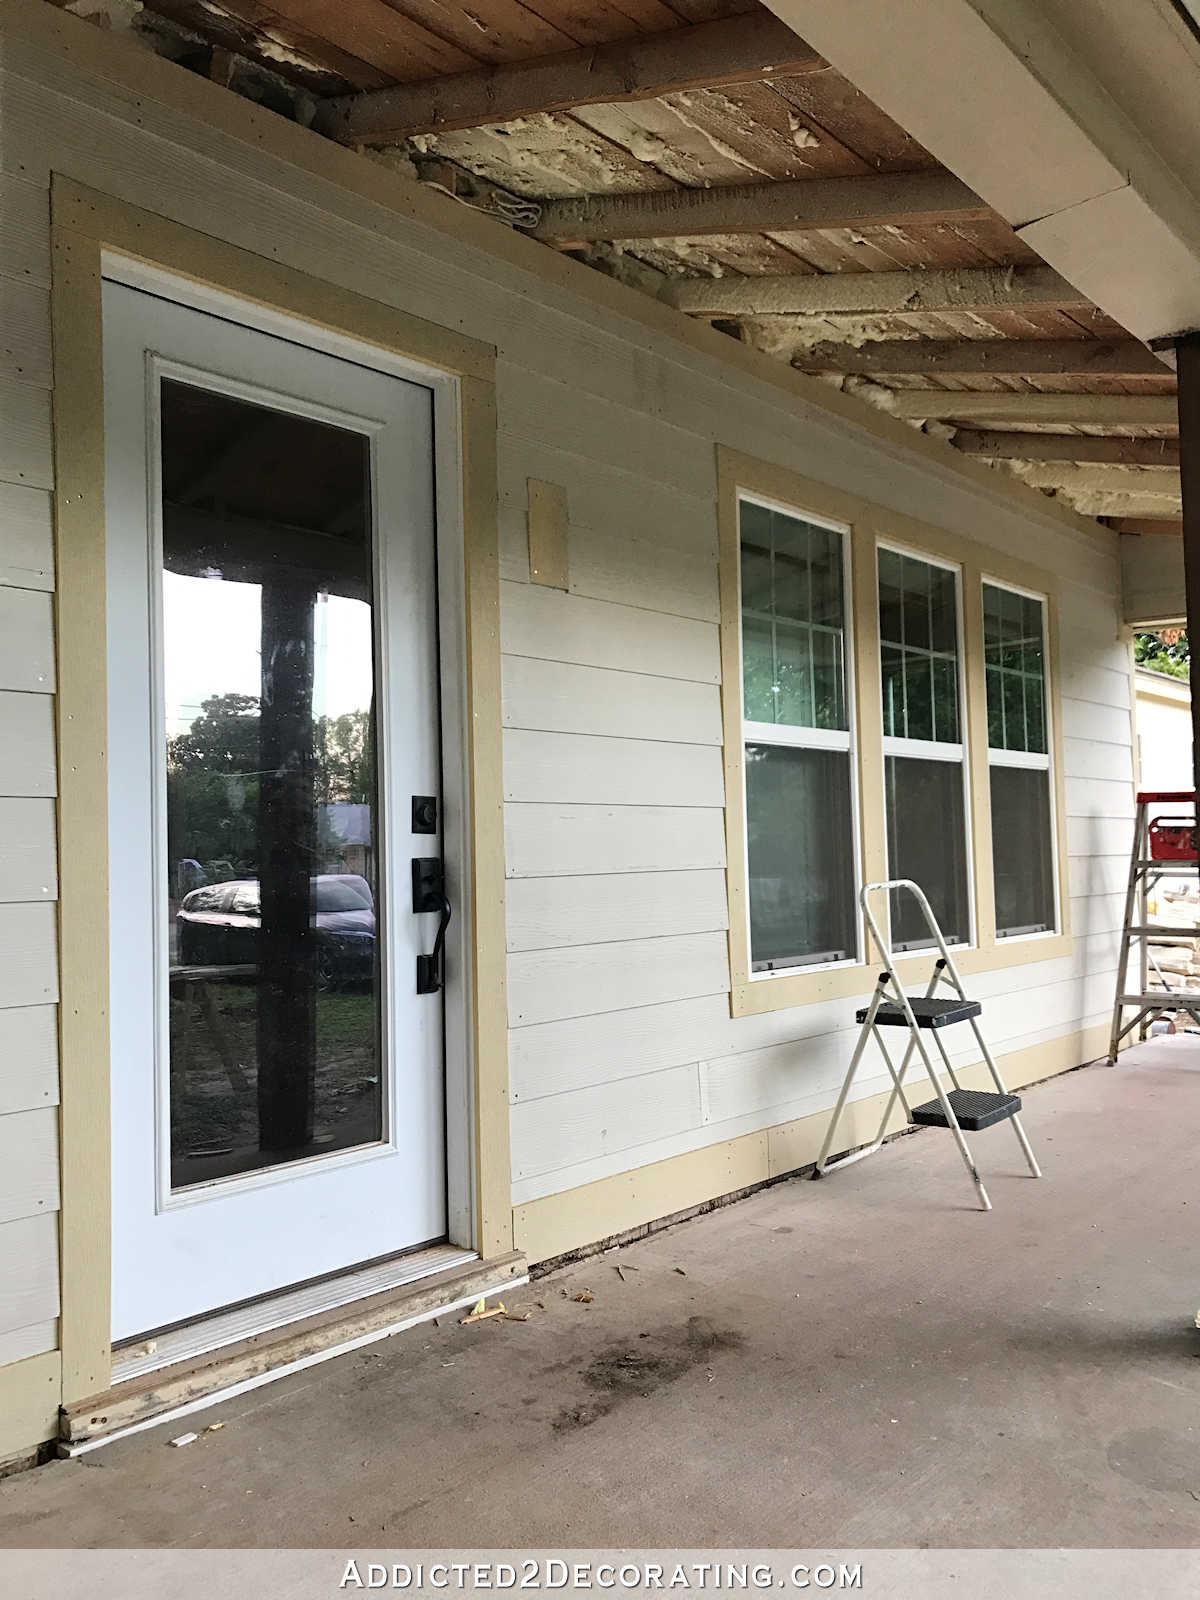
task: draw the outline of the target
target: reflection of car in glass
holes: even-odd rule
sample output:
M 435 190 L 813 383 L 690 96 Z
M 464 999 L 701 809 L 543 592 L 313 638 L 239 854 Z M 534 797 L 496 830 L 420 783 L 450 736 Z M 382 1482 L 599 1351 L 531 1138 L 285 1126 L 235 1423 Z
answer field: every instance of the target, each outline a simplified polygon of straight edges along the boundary
M 179 962 L 189 966 L 257 965 L 261 920 L 260 896 L 258 880 L 237 880 L 195 888 L 182 899 L 177 916 Z M 358 875 L 322 875 L 311 880 L 312 902 L 310 925 L 315 935 L 317 974 L 325 982 L 370 982 L 373 976 L 376 922 L 372 891 L 366 880 Z

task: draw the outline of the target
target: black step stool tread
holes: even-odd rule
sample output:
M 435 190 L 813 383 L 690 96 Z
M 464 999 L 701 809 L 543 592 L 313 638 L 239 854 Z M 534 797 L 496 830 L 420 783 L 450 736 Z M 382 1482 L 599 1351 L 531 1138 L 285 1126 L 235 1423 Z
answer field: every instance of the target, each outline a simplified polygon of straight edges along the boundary
M 936 998 L 912 997 L 909 1002 L 918 1027 L 925 1029 L 937 1029 L 981 1015 L 982 1007 L 979 1002 L 956 998 Z M 875 1019 L 876 1025 L 908 1026 L 902 1006 L 894 1002 L 883 1002 L 876 1013 Z M 866 1007 L 856 1012 L 856 1020 L 860 1025 L 866 1021 L 870 1009 Z
M 1021 1100 L 1015 1094 L 972 1090 L 953 1090 L 947 1096 L 961 1129 L 968 1131 L 979 1131 L 1015 1115 L 1021 1110 Z M 912 1123 L 920 1125 L 945 1127 L 949 1125 L 939 1100 L 935 1099 L 911 1109 Z

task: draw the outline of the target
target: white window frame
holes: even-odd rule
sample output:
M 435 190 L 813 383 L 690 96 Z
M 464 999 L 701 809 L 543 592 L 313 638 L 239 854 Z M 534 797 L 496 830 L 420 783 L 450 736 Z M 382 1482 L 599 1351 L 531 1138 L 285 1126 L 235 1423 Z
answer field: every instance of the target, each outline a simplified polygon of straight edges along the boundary
M 889 756 L 960 764 L 961 771 L 966 871 L 967 937 L 956 942 L 947 935 L 947 942 L 958 952 L 978 947 L 976 904 L 975 857 L 972 817 L 964 588 L 964 570 L 962 564 L 934 554 L 923 548 L 879 537 L 875 542 L 874 584 L 876 599 L 874 621 L 879 650 L 877 666 L 877 699 L 881 729 L 884 725 L 882 652 L 884 644 L 880 628 L 878 594 L 879 555 L 883 551 L 906 556 L 955 575 L 956 676 L 960 740 L 956 742 L 932 741 L 882 734 L 884 850 L 888 849 L 889 826 L 886 763 Z M 914 946 L 891 946 L 897 954 L 926 948 L 924 942 Z M 890 896 L 888 906 L 888 941 L 892 941 Z M 889 854 L 887 869 L 890 878 L 895 870 Z
M 797 505 L 738 487 L 736 492 L 737 552 L 738 717 L 740 728 L 744 827 L 742 841 L 745 893 L 745 923 L 751 983 L 773 980 L 786 975 L 814 973 L 855 966 L 862 962 L 862 928 L 856 900 L 862 884 L 862 850 L 860 816 L 860 757 L 857 729 L 856 667 L 852 578 L 852 525 L 807 510 Z M 753 966 L 749 854 L 750 819 L 745 748 L 750 743 L 792 748 L 845 751 L 848 757 L 854 906 L 851 917 L 854 945 L 847 956 L 836 960 L 806 961 L 755 970 Z M 810 728 L 754 721 L 745 717 L 745 664 L 743 636 L 741 507 L 747 502 L 838 534 L 841 541 L 843 596 L 843 664 L 847 730 Z
M 983 589 L 988 586 L 1039 602 L 1041 610 L 1043 677 L 1043 712 L 1046 749 L 1045 753 L 1007 750 L 990 746 L 990 717 L 987 723 L 987 759 L 989 783 L 988 805 L 990 813 L 990 776 L 992 765 L 1045 771 L 1049 800 L 1053 922 L 1050 928 L 1007 934 L 1000 931 L 993 912 L 993 934 L 998 945 L 1006 946 L 1058 937 L 1062 925 L 1061 892 L 1059 864 L 1059 825 L 1057 794 L 1057 775 L 1054 762 L 1055 730 L 1053 719 L 1049 622 L 1050 601 L 1046 594 L 996 577 L 985 571 L 980 576 L 981 648 L 983 652 L 984 694 L 985 710 L 987 691 L 987 655 L 986 612 L 983 607 Z M 993 816 L 991 835 L 991 871 L 995 872 Z

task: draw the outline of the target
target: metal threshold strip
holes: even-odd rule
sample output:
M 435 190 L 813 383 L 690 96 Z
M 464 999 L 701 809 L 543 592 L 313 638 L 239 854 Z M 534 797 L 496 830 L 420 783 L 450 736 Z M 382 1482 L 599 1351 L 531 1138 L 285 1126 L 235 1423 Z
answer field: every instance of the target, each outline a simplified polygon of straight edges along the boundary
M 427 1249 L 273 1299 L 274 1308 L 291 1300 L 294 1319 L 267 1332 L 241 1333 L 230 1344 L 186 1357 L 170 1354 L 171 1365 L 123 1377 L 107 1391 L 64 1407 L 60 1415 L 59 1457 L 74 1457 L 155 1426 L 179 1420 L 280 1379 L 474 1304 L 477 1300 L 512 1291 L 529 1282 L 527 1263 L 519 1251 L 488 1260 L 450 1246 Z M 263 1311 L 263 1301 L 205 1321 L 206 1328 L 235 1317 Z M 336 1284 L 342 1289 L 334 1304 L 313 1309 L 316 1292 L 323 1291 L 328 1302 Z M 348 1280 L 358 1278 L 358 1294 L 348 1300 Z M 147 1359 L 160 1359 L 160 1349 L 144 1353 Z M 297 1300 L 307 1295 L 308 1299 L 296 1315 Z M 386 1275 L 393 1281 L 381 1287 L 380 1278 Z M 198 1333 L 195 1325 L 178 1334 Z M 404 1266 L 403 1281 L 393 1280 Z
M 475 1252 L 451 1245 L 438 1244 L 271 1295 L 216 1313 L 147 1339 L 138 1339 L 113 1350 L 111 1382 L 115 1385 L 199 1356 L 365 1298 L 477 1260 Z

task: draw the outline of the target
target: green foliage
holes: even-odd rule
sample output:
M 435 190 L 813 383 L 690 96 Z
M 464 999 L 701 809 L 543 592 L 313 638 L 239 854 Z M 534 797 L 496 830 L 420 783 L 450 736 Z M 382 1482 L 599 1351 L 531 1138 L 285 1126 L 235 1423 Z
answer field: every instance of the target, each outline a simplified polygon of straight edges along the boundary
M 179 894 L 198 881 L 214 882 L 258 875 L 259 746 L 259 698 L 232 693 L 207 698 L 188 731 L 167 741 L 167 796 L 169 856 L 175 870 L 183 859 L 200 862 L 202 876 L 190 869 L 174 887 Z M 314 725 L 315 799 L 318 806 L 339 802 L 371 802 L 374 788 L 374 747 L 372 713 L 359 711 L 316 719 Z M 331 845 L 332 836 L 319 842 Z
M 1184 632 L 1174 644 L 1165 644 L 1157 633 L 1139 632 L 1134 634 L 1134 658 L 1138 666 L 1188 681 L 1190 677 L 1190 656 L 1187 636 Z

